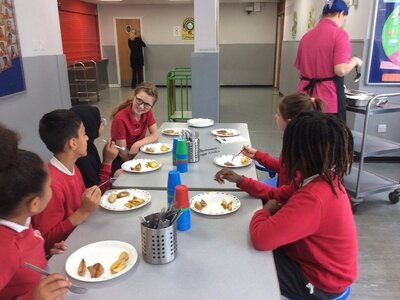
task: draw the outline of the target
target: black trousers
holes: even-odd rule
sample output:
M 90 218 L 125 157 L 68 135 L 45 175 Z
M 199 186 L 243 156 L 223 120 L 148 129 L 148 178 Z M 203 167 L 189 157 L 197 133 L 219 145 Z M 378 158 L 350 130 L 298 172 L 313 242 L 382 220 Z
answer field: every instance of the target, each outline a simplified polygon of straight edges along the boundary
M 298 264 L 290 259 L 285 253 L 282 247 L 273 250 L 274 259 L 278 277 L 281 294 L 289 298 L 294 298 L 298 297 L 302 299 L 319 300 L 328 300 L 337 297 L 342 293 L 335 294 L 327 293 L 322 291 L 315 287 L 313 289 L 313 294 L 310 294 L 310 289 L 306 287 L 309 283 L 309 282 L 305 277 L 303 273 Z
M 143 76 L 143 68 L 141 65 L 140 67 L 136 67 L 132 68 L 132 77 L 131 88 L 136 88 L 136 86 L 144 81 Z

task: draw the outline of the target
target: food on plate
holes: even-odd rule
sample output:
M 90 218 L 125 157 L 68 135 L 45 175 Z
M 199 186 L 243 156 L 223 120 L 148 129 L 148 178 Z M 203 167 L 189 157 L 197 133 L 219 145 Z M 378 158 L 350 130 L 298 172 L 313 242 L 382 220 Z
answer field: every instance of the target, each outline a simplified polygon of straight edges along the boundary
M 130 195 L 130 193 L 126 191 L 122 191 L 117 194 L 117 198 L 121 198 L 126 197 Z
M 150 161 L 146 163 L 146 167 L 153 168 L 155 168 L 159 166 L 159 163 L 156 161 Z
M 119 256 L 118 260 L 113 263 L 110 268 L 111 273 L 114 274 L 115 274 L 123 270 L 126 266 L 126 264 L 129 259 L 129 254 L 125 251 L 123 251 Z
M 166 146 L 168 145 L 162 144 L 160 148 L 161 151 L 164 152 L 171 150 L 170 149 L 170 147 Z
M 151 152 L 151 153 L 155 152 L 155 148 L 151 147 L 146 147 L 145 150 L 147 152 Z
M 85 275 L 86 271 L 86 263 L 84 259 L 82 257 L 82 259 L 78 267 L 78 275 L 83 276 Z
M 224 199 L 223 199 L 221 203 L 221 206 L 226 210 L 232 211 L 233 210 L 232 205 L 233 205 L 233 201 L 231 201 L 229 202 Z
M 177 133 L 172 129 L 164 129 L 162 132 L 166 134 L 171 134 L 172 135 Z
M 250 158 L 246 157 L 241 157 L 240 160 L 241 164 L 244 165 L 245 165 L 249 164 L 250 160 Z
M 111 203 L 113 203 L 117 200 L 118 196 L 117 194 L 113 193 L 111 193 L 108 198 L 108 202 Z
M 138 206 L 144 203 L 145 201 L 144 199 L 136 197 L 135 195 L 132 200 L 130 200 L 126 203 L 123 205 L 129 208 L 134 208 L 132 207 Z
M 102 265 L 99 263 L 97 263 L 92 266 L 89 266 L 87 269 L 89 270 L 91 278 L 98 278 L 104 273 L 104 269 Z
M 200 201 L 196 201 L 195 203 L 195 207 L 196 209 L 201 210 L 205 207 L 207 206 L 207 202 L 205 200 L 201 199 Z
M 230 166 L 230 167 L 234 166 L 234 164 L 230 162 L 226 161 L 228 162 L 224 162 L 225 167 L 226 166 Z
M 226 130 L 217 130 L 217 133 L 220 135 L 228 136 L 233 135 L 233 133 Z
M 131 167 L 131 170 L 135 171 L 140 172 L 142 167 L 141 164 L 142 163 L 139 163 L 133 167 Z

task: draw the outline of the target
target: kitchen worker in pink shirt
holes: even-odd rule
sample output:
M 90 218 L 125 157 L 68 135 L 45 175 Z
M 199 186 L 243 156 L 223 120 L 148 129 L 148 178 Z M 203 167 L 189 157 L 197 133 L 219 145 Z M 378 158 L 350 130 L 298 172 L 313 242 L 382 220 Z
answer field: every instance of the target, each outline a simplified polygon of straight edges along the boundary
M 311 96 L 318 97 L 324 101 L 324 113 L 335 114 L 342 120 L 346 121 L 346 107 L 344 89 L 344 76 L 350 73 L 354 67 L 360 67 L 362 64 L 362 60 L 355 56 L 351 57 L 351 49 L 349 37 L 346 31 L 340 28 L 344 25 L 348 11 L 348 7 L 343 0 L 328 0 L 323 9 L 322 18 L 315 28 L 306 33 L 300 41 L 297 54 L 296 59 L 294 64 L 298 71 L 301 79 L 298 86 L 298 91 L 307 93 Z

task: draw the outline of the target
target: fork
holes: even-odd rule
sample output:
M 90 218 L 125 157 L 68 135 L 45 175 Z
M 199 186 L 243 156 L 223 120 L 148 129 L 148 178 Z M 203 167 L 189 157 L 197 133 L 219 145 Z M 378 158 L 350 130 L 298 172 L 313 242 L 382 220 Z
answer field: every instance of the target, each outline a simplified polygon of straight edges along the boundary
M 116 147 L 116 148 L 126 152 L 129 151 L 124 147 L 119 146 L 115 144 L 112 146 Z M 108 141 L 104 139 L 101 140 L 105 143 L 108 143 Z
M 241 149 L 237 154 L 232 156 L 231 161 L 231 162 L 235 161 L 233 160 L 242 153 L 243 149 Z
M 87 288 L 81 287 L 71 284 L 68 289 L 70 290 L 70 292 L 77 294 L 85 294 L 88 290 Z M 29 263 L 25 262 L 23 264 L 30 269 L 40 273 L 41 274 L 47 276 L 51 275 L 51 273 L 47 272 L 47 271 L 40 268 Z

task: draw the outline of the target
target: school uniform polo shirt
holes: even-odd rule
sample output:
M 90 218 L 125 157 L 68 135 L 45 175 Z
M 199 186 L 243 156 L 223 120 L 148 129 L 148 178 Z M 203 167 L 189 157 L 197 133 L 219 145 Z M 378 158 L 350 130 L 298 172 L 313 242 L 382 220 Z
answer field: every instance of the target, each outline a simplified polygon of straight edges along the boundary
M 141 115 L 140 121 L 137 120 L 132 112 L 132 104 L 117 113 L 112 122 L 111 131 L 111 136 L 112 140 L 126 140 L 128 150 L 136 141 L 143 139 L 146 135 L 147 129 L 156 123 L 153 115 L 151 110 Z

